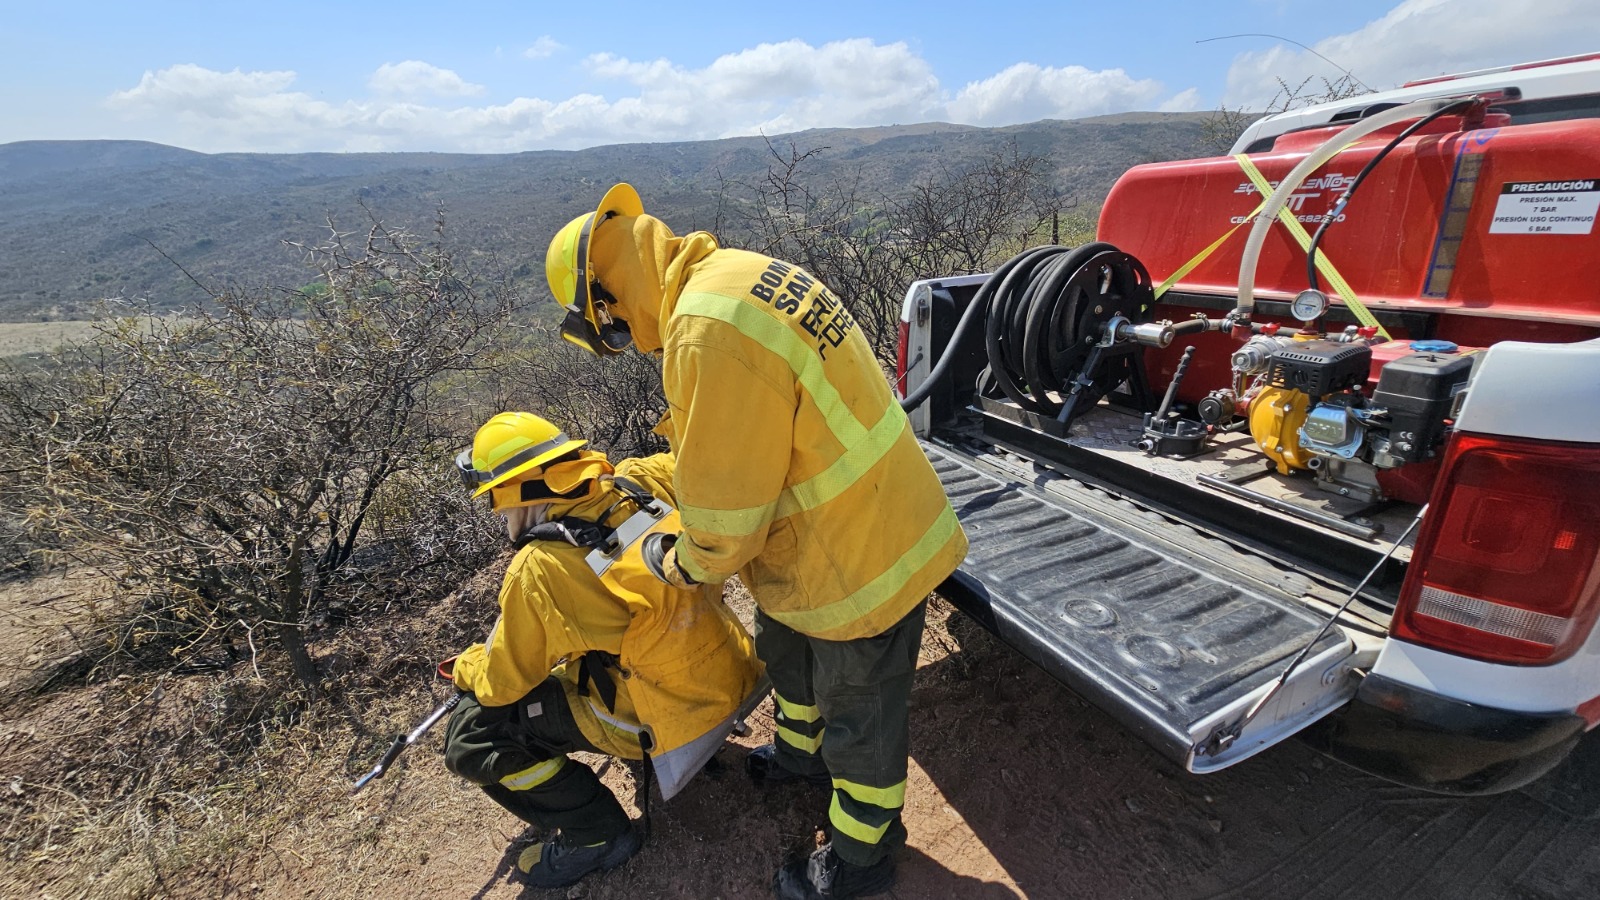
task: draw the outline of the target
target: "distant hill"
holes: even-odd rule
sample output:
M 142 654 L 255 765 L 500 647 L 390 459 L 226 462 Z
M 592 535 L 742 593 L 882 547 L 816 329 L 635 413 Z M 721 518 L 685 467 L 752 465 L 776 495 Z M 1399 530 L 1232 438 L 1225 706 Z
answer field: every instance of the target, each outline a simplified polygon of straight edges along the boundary
M 0 322 L 81 318 L 101 297 L 144 297 L 163 307 L 182 306 L 205 296 L 163 253 L 210 287 L 236 284 L 296 287 L 311 275 L 284 240 L 318 240 L 331 217 L 341 230 L 360 230 L 373 218 L 428 234 L 437 208 L 446 209 L 448 243 L 501 265 L 532 285 L 541 273 L 544 245 L 555 229 L 598 199 L 608 185 L 624 179 L 639 187 L 649 207 L 682 231 L 713 224 L 719 180 L 759 177 L 771 161 L 764 138 L 744 137 L 711 141 L 613 145 L 582 150 L 486 155 L 417 153 L 347 154 L 204 154 L 146 142 L 112 141 L 20 142 L 0 145 L 0 248 Z M 1051 159 L 1060 191 L 1088 203 L 1100 200 L 1121 171 L 1137 163 L 1195 156 L 1204 114 L 1133 113 L 990 129 L 938 123 L 853 129 L 820 129 L 772 138 L 778 147 L 828 148 L 814 160 L 816 176 L 847 170 L 860 173 L 870 187 L 891 193 L 942 166 L 957 168 L 1014 139 L 1021 150 Z

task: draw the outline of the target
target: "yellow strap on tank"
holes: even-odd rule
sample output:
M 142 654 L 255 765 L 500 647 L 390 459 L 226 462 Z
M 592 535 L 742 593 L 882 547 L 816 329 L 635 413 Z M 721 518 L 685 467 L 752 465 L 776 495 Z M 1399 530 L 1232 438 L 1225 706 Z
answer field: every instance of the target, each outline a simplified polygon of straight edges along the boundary
M 1264 200 L 1240 222 L 1169 275 L 1154 291 L 1154 298 L 1159 299 L 1163 294 L 1221 247 L 1239 228 L 1253 220 L 1265 205 Z
M 1377 333 L 1387 340 L 1390 335 L 1358 298 L 1351 287 L 1319 248 L 1315 260 L 1316 268 L 1362 324 L 1377 329 Z M 1302 225 L 1285 207 L 1279 210 L 1278 217 L 1305 252 L 1309 252 L 1311 245 L 1310 236 Z M 1246 154 L 1240 153 L 1234 157 L 1246 174 L 1265 198 L 1271 194 L 1272 186 Z

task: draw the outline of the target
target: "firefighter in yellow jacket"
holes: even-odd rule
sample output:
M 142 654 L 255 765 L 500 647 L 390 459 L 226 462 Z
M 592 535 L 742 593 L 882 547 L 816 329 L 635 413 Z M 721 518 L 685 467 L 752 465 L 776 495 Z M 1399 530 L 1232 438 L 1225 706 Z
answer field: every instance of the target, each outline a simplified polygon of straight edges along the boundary
M 480 785 L 495 801 L 529 823 L 559 833 L 521 853 L 517 866 L 535 887 L 558 887 L 621 864 L 640 848 L 640 839 L 618 801 L 589 768 L 566 757 L 578 749 L 646 761 L 646 771 L 659 776 L 663 797 L 671 797 L 721 745 L 734 724 L 765 694 L 766 685 L 749 636 L 715 591 L 667 585 L 653 576 L 641 555 L 651 536 L 680 531 L 679 514 L 671 508 L 673 459 L 665 454 L 616 464 L 532 413 L 510 412 L 493 416 L 456 461 L 464 479 L 504 517 L 517 553 L 507 569 L 499 599 L 500 615 L 485 642 L 469 647 L 454 660 L 453 681 L 466 693 L 449 724 L 445 752 L 450 770 Z
M 778 896 L 798 900 L 853 897 L 886 890 L 894 881 L 893 851 L 906 839 L 901 821 L 907 765 L 907 702 L 924 622 L 925 598 L 963 559 L 967 544 L 961 527 L 860 329 L 835 294 L 800 267 L 759 254 L 719 247 L 710 233 L 679 236 L 646 212 L 634 188 L 619 183 L 606 194 L 596 212 L 578 217 L 556 234 L 547 251 L 546 270 L 552 293 L 567 312 L 562 336 L 603 357 L 628 348 L 659 355 L 669 412 L 661 427 L 678 459 L 674 482 L 682 518 L 682 534 L 655 536 L 646 555 L 662 579 L 676 585 L 722 582 L 737 572 L 758 603 L 756 647 L 776 690 L 776 742 L 752 753 L 747 765 L 762 784 L 801 781 L 832 786 L 830 842 L 812 854 L 781 867 L 772 884 Z

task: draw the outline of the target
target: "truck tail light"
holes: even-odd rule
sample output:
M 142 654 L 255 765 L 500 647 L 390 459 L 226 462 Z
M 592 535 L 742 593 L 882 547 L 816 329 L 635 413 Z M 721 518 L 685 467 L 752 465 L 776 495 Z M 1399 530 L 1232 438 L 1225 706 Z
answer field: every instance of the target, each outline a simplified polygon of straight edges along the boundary
M 900 319 L 897 326 L 897 348 L 894 390 L 897 396 L 904 397 L 907 391 L 906 381 L 908 366 L 908 352 L 910 325 L 908 321 Z
M 1532 441 L 1459 433 L 1450 442 L 1393 619 L 1393 637 L 1462 656 L 1510 664 L 1549 664 L 1570 656 L 1588 636 L 1600 606 L 1600 445 Z

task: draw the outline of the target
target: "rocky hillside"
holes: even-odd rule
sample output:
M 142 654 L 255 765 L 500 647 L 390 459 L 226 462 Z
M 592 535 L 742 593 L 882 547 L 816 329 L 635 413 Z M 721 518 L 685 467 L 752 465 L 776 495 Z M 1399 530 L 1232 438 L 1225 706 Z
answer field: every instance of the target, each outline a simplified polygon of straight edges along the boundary
M 446 213 L 446 239 L 535 285 L 548 235 L 619 179 L 638 185 L 650 208 L 681 229 L 715 226 L 721 183 L 761 177 L 773 159 L 765 139 L 749 137 L 697 142 L 615 145 L 582 150 L 490 155 L 427 154 L 204 154 L 150 143 L 113 141 L 22 142 L 0 145 L 0 194 L 5 212 L 0 228 L 0 322 L 82 318 L 101 297 L 146 298 L 160 307 L 180 306 L 205 296 L 189 276 L 212 290 L 231 284 L 295 287 L 310 277 L 287 241 L 317 240 L 331 219 L 342 230 L 360 230 L 374 220 L 427 233 L 441 207 Z M 810 131 L 771 139 L 782 151 L 827 148 L 807 163 L 812 178 L 858 172 L 871 190 L 892 194 L 942 166 L 954 169 L 1012 142 L 1022 151 L 1051 159 L 1059 191 L 1084 202 L 1099 201 L 1121 171 L 1136 163 L 1197 156 L 1202 114 L 1135 114 L 987 129 L 943 124 Z

